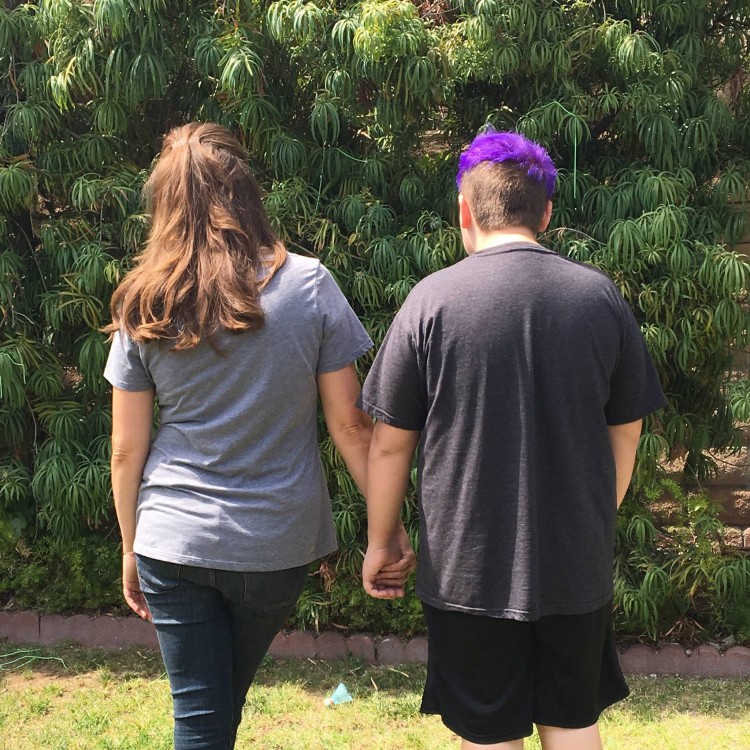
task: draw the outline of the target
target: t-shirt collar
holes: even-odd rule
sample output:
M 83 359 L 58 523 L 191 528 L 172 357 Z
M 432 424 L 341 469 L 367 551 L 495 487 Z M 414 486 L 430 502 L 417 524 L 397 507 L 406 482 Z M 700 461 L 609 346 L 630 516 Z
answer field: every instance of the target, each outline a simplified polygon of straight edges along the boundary
M 549 254 L 554 252 L 537 243 L 531 241 L 515 240 L 509 241 L 500 243 L 472 253 L 469 257 L 481 257 L 519 251 L 534 251 Z

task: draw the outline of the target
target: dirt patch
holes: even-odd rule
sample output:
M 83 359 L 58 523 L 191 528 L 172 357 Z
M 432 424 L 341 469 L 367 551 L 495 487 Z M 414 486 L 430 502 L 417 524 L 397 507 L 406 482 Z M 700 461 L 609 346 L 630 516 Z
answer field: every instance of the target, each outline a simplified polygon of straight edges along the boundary
M 63 691 L 74 689 L 100 687 L 102 683 L 102 677 L 100 673 L 69 674 L 39 671 L 27 671 L 22 669 L 17 671 L 0 671 L 0 689 L 15 691 L 29 689 L 38 689 L 53 685 L 58 686 Z

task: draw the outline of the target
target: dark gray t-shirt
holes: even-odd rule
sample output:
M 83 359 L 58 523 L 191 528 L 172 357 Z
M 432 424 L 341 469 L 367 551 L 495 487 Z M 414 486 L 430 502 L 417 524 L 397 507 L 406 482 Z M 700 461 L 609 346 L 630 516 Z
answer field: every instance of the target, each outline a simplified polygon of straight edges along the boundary
M 239 334 L 225 333 L 215 338 L 216 350 L 206 343 L 185 351 L 173 351 L 167 343 L 136 344 L 126 337 L 115 335 L 105 372 L 106 379 L 117 388 L 134 391 L 155 389 L 160 409 L 160 425 L 149 454 L 139 494 L 135 551 L 155 559 L 217 569 L 256 571 L 284 569 L 304 564 L 337 549 L 330 502 L 317 447 L 317 374 L 342 369 L 372 347 L 372 342 L 328 271 L 315 259 L 291 254 L 260 295 L 266 319 L 260 331 Z
M 587 613 L 611 599 L 616 510 L 615 466 L 606 426 L 635 421 L 666 403 L 644 340 L 632 312 L 612 282 L 603 273 L 530 243 L 502 245 L 479 252 L 419 282 L 399 311 L 363 387 L 362 408 L 380 420 L 403 429 L 421 431 L 419 454 L 420 544 L 417 594 L 434 607 L 532 621 L 546 615 Z

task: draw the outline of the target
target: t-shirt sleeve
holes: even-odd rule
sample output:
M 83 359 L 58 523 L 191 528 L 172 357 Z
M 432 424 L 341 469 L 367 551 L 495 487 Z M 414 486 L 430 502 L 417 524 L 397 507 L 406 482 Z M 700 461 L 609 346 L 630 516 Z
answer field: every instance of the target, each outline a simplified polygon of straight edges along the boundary
M 107 362 L 104 371 L 104 377 L 110 384 L 119 389 L 129 391 L 144 391 L 154 389 L 154 385 L 141 359 L 138 345 L 127 336 L 118 331 L 114 334 Z
M 320 264 L 316 279 L 316 297 L 318 309 L 322 318 L 322 336 L 316 373 L 334 372 L 350 364 L 372 348 L 373 344 L 369 336 L 328 270 Z
M 622 346 L 617 364 L 610 380 L 610 389 L 609 398 L 605 407 L 605 416 L 608 425 L 624 424 L 635 421 L 666 405 L 666 400 L 654 365 L 644 338 L 630 307 L 617 293 L 623 326 Z
M 366 379 L 358 405 L 364 411 L 384 423 L 406 430 L 421 431 L 425 424 L 427 413 L 426 383 L 424 376 L 423 356 L 419 345 L 418 321 L 413 322 L 409 310 L 408 299 L 393 321 Z

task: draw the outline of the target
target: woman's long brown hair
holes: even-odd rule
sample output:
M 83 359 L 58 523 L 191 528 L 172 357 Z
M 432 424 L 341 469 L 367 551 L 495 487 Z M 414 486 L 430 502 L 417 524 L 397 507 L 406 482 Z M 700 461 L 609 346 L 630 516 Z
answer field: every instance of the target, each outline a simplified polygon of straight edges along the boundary
M 129 272 L 113 294 L 111 302 L 112 322 L 102 330 L 109 333 L 123 329 L 134 341 L 169 339 L 177 350 L 190 348 L 222 329 L 238 332 L 259 329 L 265 323 L 259 292 L 284 262 L 287 253 L 271 228 L 243 147 L 229 131 L 213 123 L 192 123 L 172 130 L 165 138 L 161 154 L 143 190 L 150 207 L 151 222 L 148 240 L 135 268 Z

